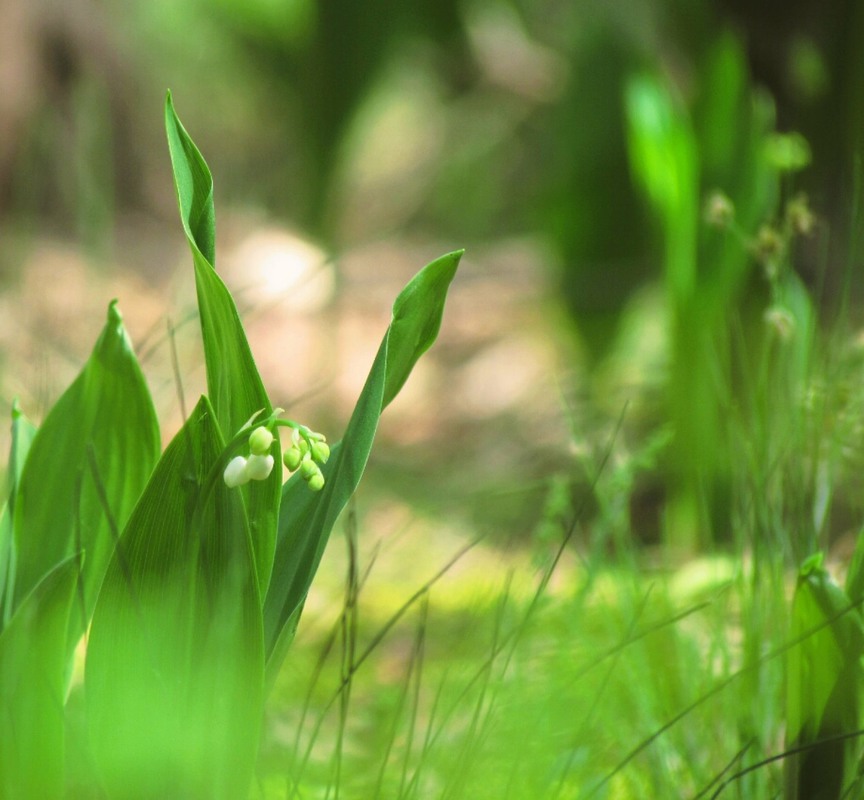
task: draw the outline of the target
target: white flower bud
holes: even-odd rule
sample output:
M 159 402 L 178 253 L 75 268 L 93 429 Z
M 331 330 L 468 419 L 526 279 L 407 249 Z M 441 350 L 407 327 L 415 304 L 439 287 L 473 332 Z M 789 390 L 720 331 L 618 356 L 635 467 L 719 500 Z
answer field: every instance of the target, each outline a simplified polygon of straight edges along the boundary
M 230 489 L 244 484 L 248 482 L 250 478 L 247 468 L 248 464 L 247 459 L 242 456 L 236 456 L 228 464 L 224 472 L 224 479 L 225 483 Z
M 261 481 L 266 479 L 272 471 L 274 464 L 274 457 L 271 455 L 254 454 L 249 457 L 245 470 L 248 479 Z
M 274 437 L 272 433 L 267 427 L 259 426 L 251 433 L 249 440 L 250 451 L 254 455 L 265 455 L 273 443 Z

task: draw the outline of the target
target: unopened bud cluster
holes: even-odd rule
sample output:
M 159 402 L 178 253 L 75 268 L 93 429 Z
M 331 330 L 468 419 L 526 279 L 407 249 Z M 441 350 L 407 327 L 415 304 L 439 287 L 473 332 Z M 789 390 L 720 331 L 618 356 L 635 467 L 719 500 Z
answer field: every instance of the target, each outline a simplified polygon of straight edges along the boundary
M 734 203 L 724 192 L 715 189 L 706 199 L 703 213 L 705 222 L 715 228 L 729 231 L 745 245 L 762 268 L 771 288 L 774 301 L 765 311 L 763 317 L 769 332 L 781 342 L 789 342 L 795 337 L 797 322 L 795 314 L 782 300 L 782 272 L 788 267 L 795 238 L 811 236 L 817 228 L 817 220 L 804 193 L 799 193 L 786 200 L 782 208 L 782 216 L 774 222 L 762 224 L 754 236 L 748 235 L 736 225 Z M 809 152 L 805 141 L 800 138 L 779 136 L 772 143 L 775 168 L 781 171 L 799 170 L 809 163 Z
M 331 452 L 325 436 L 295 422 L 277 418 L 282 409 L 275 409 L 266 422 L 253 429 L 248 438 L 249 456 L 238 455 L 227 464 L 223 476 L 226 485 L 231 488 L 243 485 L 253 480 L 262 481 L 268 478 L 272 472 L 276 460 L 270 451 L 275 439 L 273 429 L 277 427 L 290 427 L 293 432 L 290 446 L 284 452 L 283 461 L 288 470 L 293 472 L 298 470 L 311 490 L 319 491 L 324 487 L 325 479 L 320 467 L 327 462 Z M 242 430 L 246 430 L 251 421 Z
M 309 431 L 304 436 L 296 428 L 292 435 L 292 444 L 284 451 L 283 462 L 289 471 L 294 472 L 298 470 L 310 489 L 314 491 L 319 491 L 323 488 L 325 480 L 319 465 L 325 464 L 330 457 L 330 449 L 323 434 Z
M 224 481 L 230 489 L 247 483 L 251 480 L 262 481 L 269 477 L 274 466 L 274 456 L 268 452 L 274 440 L 273 434 L 266 426 L 259 426 L 252 431 L 249 438 L 250 456 L 237 456 L 230 461 L 224 472 Z
M 779 222 L 762 224 L 754 236 L 749 236 L 737 227 L 735 221 L 735 207 L 731 199 L 721 191 L 715 190 L 707 197 L 704 208 L 704 220 L 711 226 L 719 229 L 731 231 L 747 246 L 755 258 L 762 266 L 768 281 L 776 282 L 788 257 L 794 238 L 798 236 L 810 236 L 816 228 L 816 218 L 811 209 L 805 194 L 800 193 L 787 200 L 783 209 L 783 217 Z

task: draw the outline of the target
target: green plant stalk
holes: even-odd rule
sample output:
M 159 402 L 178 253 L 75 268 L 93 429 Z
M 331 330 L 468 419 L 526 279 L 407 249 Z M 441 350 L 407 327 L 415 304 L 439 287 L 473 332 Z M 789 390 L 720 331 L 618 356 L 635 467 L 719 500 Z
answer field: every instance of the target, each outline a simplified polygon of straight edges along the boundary
M 731 335 L 748 311 L 742 289 L 752 270 L 752 258 L 739 240 L 700 224 L 702 194 L 720 188 L 731 195 L 730 207 L 737 224 L 748 227 L 764 220 L 776 196 L 777 175 L 765 161 L 764 139 L 774 119 L 755 99 L 747 84 L 744 54 L 732 37 L 721 37 L 705 59 L 705 85 L 694 110 L 687 109 L 662 77 L 645 74 L 634 77 L 626 87 L 625 98 L 629 130 L 628 141 L 632 169 L 656 215 L 662 243 L 662 260 L 666 291 L 670 362 L 666 397 L 674 434 L 666 516 L 666 542 L 676 549 L 691 553 L 730 533 L 729 499 L 736 452 L 729 442 L 728 410 L 735 396 L 737 363 Z M 747 327 L 744 347 L 752 346 L 753 332 Z M 761 341 L 761 328 L 756 329 L 756 341 Z

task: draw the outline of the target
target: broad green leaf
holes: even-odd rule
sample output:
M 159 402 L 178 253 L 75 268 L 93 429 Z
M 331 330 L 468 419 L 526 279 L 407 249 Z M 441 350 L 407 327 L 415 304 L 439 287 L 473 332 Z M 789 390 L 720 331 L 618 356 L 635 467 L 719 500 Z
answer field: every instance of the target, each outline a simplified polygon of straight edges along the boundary
M 21 798 L 58 799 L 63 797 L 64 705 L 68 621 L 78 570 L 77 557 L 71 557 L 50 571 L 24 599 L 0 637 L 0 792 L 0 800 L 17 800 Z
M 21 413 L 17 400 L 12 405 L 11 447 L 7 473 L 8 487 L 8 498 L 0 514 L 0 632 L 9 620 L 12 609 L 14 586 L 15 558 L 13 525 L 15 497 L 23 466 L 37 428 Z
M 85 615 L 88 619 L 114 545 L 159 456 L 160 442 L 156 412 L 115 302 L 110 303 L 107 322 L 85 367 L 51 410 L 34 436 L 15 496 L 14 535 L 17 559 L 14 595 L 18 603 L 48 571 L 75 552 L 86 551 L 81 591 Z
M 843 591 L 835 584 L 822 566 L 821 554 L 806 560 L 801 569 L 793 602 L 791 632 L 793 641 L 804 639 L 790 649 L 787 659 L 787 707 L 786 734 L 788 747 L 814 745 L 787 762 L 789 784 L 797 787 L 796 797 L 811 797 L 817 785 L 826 797 L 840 797 L 843 781 L 853 777 L 857 744 L 854 739 L 815 744 L 821 740 L 858 730 L 859 691 L 862 677 L 860 660 L 864 650 L 864 628 L 859 614 Z
M 223 436 L 229 440 L 252 415 L 259 411 L 269 414 L 272 408 L 251 353 L 233 298 L 215 270 L 215 220 L 212 177 L 204 159 L 178 119 L 169 93 L 166 99 L 165 122 L 182 223 L 193 257 L 198 302 L 206 365 L 208 392 Z M 281 485 L 280 472 L 275 469 L 268 480 L 247 485 L 242 490 L 246 499 L 260 585 L 265 593 L 272 568 Z M 279 463 L 278 441 L 273 456 Z
M 305 599 L 335 521 L 358 485 L 369 456 L 381 413 L 402 387 L 418 359 L 433 343 L 439 330 L 447 291 L 458 266 L 463 251 L 456 251 L 431 262 L 410 281 L 395 301 L 391 323 L 383 339 L 342 441 L 333 448 L 330 459 L 323 468 L 326 484 L 319 494 L 312 493 L 299 476 L 295 475 L 284 485 L 273 577 L 265 602 L 265 632 L 268 662 L 268 681 L 278 671 L 291 640 Z
M 88 646 L 85 682 L 91 738 L 96 762 L 110 797 L 234 799 L 246 796 L 253 771 L 261 720 L 263 681 L 263 637 L 260 602 L 249 533 L 241 493 L 224 485 L 222 475 L 228 456 L 209 401 L 205 396 L 166 450 L 131 517 L 107 573 L 94 614 Z

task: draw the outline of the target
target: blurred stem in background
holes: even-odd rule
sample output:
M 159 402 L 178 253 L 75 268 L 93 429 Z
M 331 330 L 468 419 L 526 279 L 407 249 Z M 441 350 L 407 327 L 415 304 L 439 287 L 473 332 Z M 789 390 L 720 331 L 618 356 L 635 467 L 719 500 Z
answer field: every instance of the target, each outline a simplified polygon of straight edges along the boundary
M 283 3 L 219 0 L 216 4 L 216 17 L 239 43 L 243 57 L 251 62 L 268 84 L 272 101 L 283 110 L 292 109 L 291 121 L 300 121 L 300 157 L 295 160 L 299 173 L 291 184 L 300 190 L 301 203 L 290 205 L 294 218 L 306 231 L 327 241 L 333 241 L 332 193 L 341 165 L 340 150 L 358 112 L 398 48 L 418 35 L 442 43 L 458 42 L 463 33 L 456 0 L 415 3 L 410 9 L 395 0 L 375 0 L 363 4 L 344 0 L 292 0 Z M 298 196 L 281 185 L 278 194 L 267 199 L 278 208 Z
M 666 519 L 667 544 L 692 551 L 705 547 L 717 538 L 729 538 L 730 530 L 731 451 L 722 418 L 733 398 L 731 351 L 733 326 L 753 300 L 743 293 L 752 261 L 745 247 L 735 241 L 721 241 L 701 223 L 702 199 L 713 185 L 729 193 L 729 212 L 747 230 L 770 214 L 778 177 L 765 160 L 764 145 L 771 121 L 768 106 L 751 95 L 741 50 L 733 38 L 723 37 L 708 52 L 701 78 L 701 105 L 690 112 L 663 79 L 647 74 L 635 77 L 627 84 L 625 100 L 629 130 L 629 150 L 633 170 L 658 220 L 661 233 L 667 304 L 669 345 L 668 412 L 675 433 Z M 745 339 L 750 342 L 754 333 L 744 330 Z

